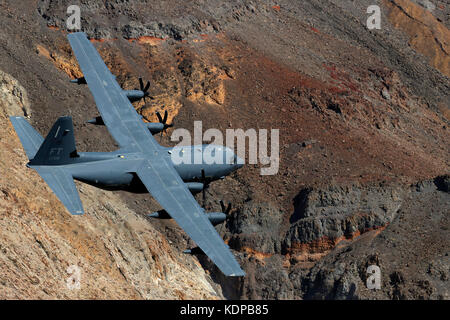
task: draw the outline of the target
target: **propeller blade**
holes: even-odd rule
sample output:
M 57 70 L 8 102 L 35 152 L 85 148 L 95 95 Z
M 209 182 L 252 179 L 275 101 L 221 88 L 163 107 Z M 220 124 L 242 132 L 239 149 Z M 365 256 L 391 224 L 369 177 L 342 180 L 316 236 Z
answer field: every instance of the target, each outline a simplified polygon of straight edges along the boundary
M 143 90 L 145 92 L 143 93 L 147 93 L 148 90 L 150 86 L 150 81 L 147 81 L 146 85 Z
M 223 213 L 228 216 L 231 210 L 231 203 L 228 203 L 228 205 L 226 208 L 224 203 L 221 199 L 220 202 L 221 208 Z
M 220 203 L 222 211 L 225 214 L 226 218 L 224 222 L 223 222 L 221 227 L 219 233 L 222 234 L 223 229 L 226 223 L 226 222 L 230 217 L 229 212 L 230 214 L 231 208 L 231 203 L 228 203 L 228 205 L 226 208 L 224 203 L 221 199 L 220 202 Z
M 229 203 L 225 211 L 224 212 L 225 215 L 228 216 L 231 210 L 231 203 Z
M 159 112 L 157 111 L 156 110 L 156 114 L 160 123 L 163 123 L 163 120 Z
M 201 172 L 201 174 L 203 182 L 207 181 L 206 180 L 206 177 L 204 169 L 202 169 Z
M 141 77 L 139 77 L 139 81 L 140 89 L 141 91 L 145 91 L 142 89 L 144 89 L 144 85 L 143 81 Z
M 164 114 L 164 118 L 159 111 L 156 111 L 155 114 L 157 115 L 159 122 L 163 124 L 163 130 L 161 131 L 160 142 L 162 141 L 162 137 L 163 135 L 167 130 L 167 128 L 173 127 L 174 124 L 173 123 L 169 124 L 167 124 L 168 115 L 168 111 L 166 110 L 165 110 Z M 149 97 L 152 99 L 153 99 L 153 97 Z
M 207 186 L 206 181 L 206 177 L 204 169 L 202 169 L 201 172 L 201 177 L 203 185 L 202 194 L 203 206 L 201 207 L 205 208 L 206 200 L 206 190 Z

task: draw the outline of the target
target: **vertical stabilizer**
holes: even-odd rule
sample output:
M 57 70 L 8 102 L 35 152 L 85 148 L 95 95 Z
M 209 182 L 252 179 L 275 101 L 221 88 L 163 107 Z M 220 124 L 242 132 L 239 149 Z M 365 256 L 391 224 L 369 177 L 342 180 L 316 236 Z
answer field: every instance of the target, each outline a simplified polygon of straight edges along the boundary
M 84 213 L 83 207 L 72 176 L 69 172 L 62 167 L 51 167 L 54 166 L 72 163 L 77 156 L 73 131 L 73 126 L 71 117 L 62 117 L 57 120 L 44 141 L 41 135 L 22 117 L 9 117 L 28 156 L 31 160 L 29 164 L 35 169 L 48 185 L 71 214 L 79 215 Z
M 71 117 L 60 117 L 55 123 L 34 157 L 29 164 L 32 166 L 40 166 L 63 165 L 73 163 L 78 156 L 76 149 L 72 119 Z

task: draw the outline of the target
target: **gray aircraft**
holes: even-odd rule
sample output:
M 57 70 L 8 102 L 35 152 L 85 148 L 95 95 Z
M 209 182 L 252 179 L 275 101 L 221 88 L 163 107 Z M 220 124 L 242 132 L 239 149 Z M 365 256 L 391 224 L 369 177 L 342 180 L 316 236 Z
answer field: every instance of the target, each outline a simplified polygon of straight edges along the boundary
M 232 150 L 223 146 L 214 145 L 182 146 L 171 148 L 160 146 L 152 135 L 167 128 L 167 112 L 160 123 L 150 124 L 144 123 L 92 44 L 82 32 L 68 34 L 68 38 L 83 73 L 83 79 L 88 85 L 101 115 L 101 123 L 107 126 L 108 130 L 119 146 L 118 150 L 113 152 L 77 152 L 75 142 L 73 125 L 71 117 L 60 117 L 53 126 L 45 139 L 22 117 L 9 117 L 30 160 L 27 166 L 36 170 L 49 186 L 71 214 L 77 215 L 85 213 L 73 179 L 106 189 L 124 189 L 134 192 L 149 192 L 164 209 L 148 215 L 154 218 L 173 218 L 198 246 L 189 252 L 206 254 L 226 276 L 245 276 L 236 259 L 213 226 L 225 221 L 230 210 L 221 203 L 223 212 L 206 213 L 191 194 L 203 191 L 211 181 L 222 178 L 241 167 L 242 160 L 236 156 Z M 193 160 L 198 152 L 202 154 L 201 161 L 182 162 L 174 160 L 174 155 L 190 155 Z M 219 156 L 222 161 L 211 161 L 204 154 Z

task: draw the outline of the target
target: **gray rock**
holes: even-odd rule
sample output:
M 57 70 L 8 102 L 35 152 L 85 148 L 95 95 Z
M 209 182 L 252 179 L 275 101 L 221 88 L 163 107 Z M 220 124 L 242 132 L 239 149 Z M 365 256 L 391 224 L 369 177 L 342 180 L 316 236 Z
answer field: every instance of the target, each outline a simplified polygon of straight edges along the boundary
M 388 89 L 385 87 L 384 86 L 381 92 L 382 97 L 387 100 L 391 100 L 391 96 Z
M 24 116 L 28 117 L 31 116 L 31 110 L 27 92 L 17 80 L 8 74 L 0 70 L 0 99 L 4 101 L 4 104 L 6 108 L 6 113 L 10 116 Z
M 252 200 L 244 204 L 243 208 L 234 215 L 229 224 L 229 229 L 234 235 L 230 241 L 230 245 L 238 249 L 244 247 L 248 247 L 258 252 L 269 254 L 280 253 L 280 248 L 279 230 L 282 220 L 282 213 L 270 203 L 259 203 Z
M 405 191 L 400 188 L 381 186 L 365 186 L 354 185 L 340 187 L 334 186 L 324 189 L 303 189 L 294 200 L 295 211 L 290 220 L 291 225 L 282 246 L 286 250 L 295 243 L 307 243 L 324 237 L 335 239 L 344 236 L 350 236 L 357 231 L 361 232 L 386 225 L 394 219 L 405 195 Z

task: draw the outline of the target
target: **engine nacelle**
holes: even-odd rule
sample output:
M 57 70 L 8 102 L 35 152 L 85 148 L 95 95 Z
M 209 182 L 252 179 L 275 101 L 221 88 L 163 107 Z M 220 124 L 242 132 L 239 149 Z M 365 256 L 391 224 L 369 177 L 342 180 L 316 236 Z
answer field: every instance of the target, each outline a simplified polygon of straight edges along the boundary
M 103 125 L 101 126 L 105 125 L 103 120 L 101 116 L 98 116 L 94 118 L 87 121 L 87 123 L 89 123 L 95 125 Z
M 139 90 L 123 90 L 123 91 L 131 103 L 132 102 L 138 101 L 140 100 L 143 98 L 144 98 L 145 93 L 143 91 Z
M 215 226 L 222 223 L 226 220 L 227 216 L 222 212 L 209 212 L 211 213 L 207 213 L 208 218 L 212 225 Z
M 185 183 L 188 188 L 191 192 L 191 193 L 195 194 L 200 192 L 204 189 L 204 185 L 203 183 L 195 182 L 187 182 L 189 183 Z
M 184 250 L 183 253 L 187 254 L 196 255 L 205 255 L 205 254 L 202 249 L 199 248 L 199 247 L 195 247 L 191 249 Z
M 144 123 L 145 125 L 149 130 L 152 134 L 156 134 L 161 132 L 164 128 L 164 124 L 158 122 L 156 123 Z M 87 123 L 89 123 L 95 125 L 105 125 L 103 120 L 101 116 L 98 116 L 94 118 L 87 121 Z
M 222 223 L 226 220 L 226 216 L 224 213 L 220 212 L 212 212 L 206 214 L 209 220 L 213 226 L 215 226 Z M 159 219 L 171 219 L 171 217 L 165 210 L 161 210 L 147 215 L 149 217 Z
M 80 77 L 80 78 L 70 80 L 71 83 L 74 83 L 79 85 L 82 84 L 87 84 L 87 83 L 84 77 Z
M 161 210 L 157 211 L 147 215 L 148 217 L 160 219 L 171 219 L 171 216 L 164 210 Z
M 160 133 L 164 128 L 164 124 L 159 122 L 155 123 L 145 123 L 145 124 L 151 133 L 154 134 Z

